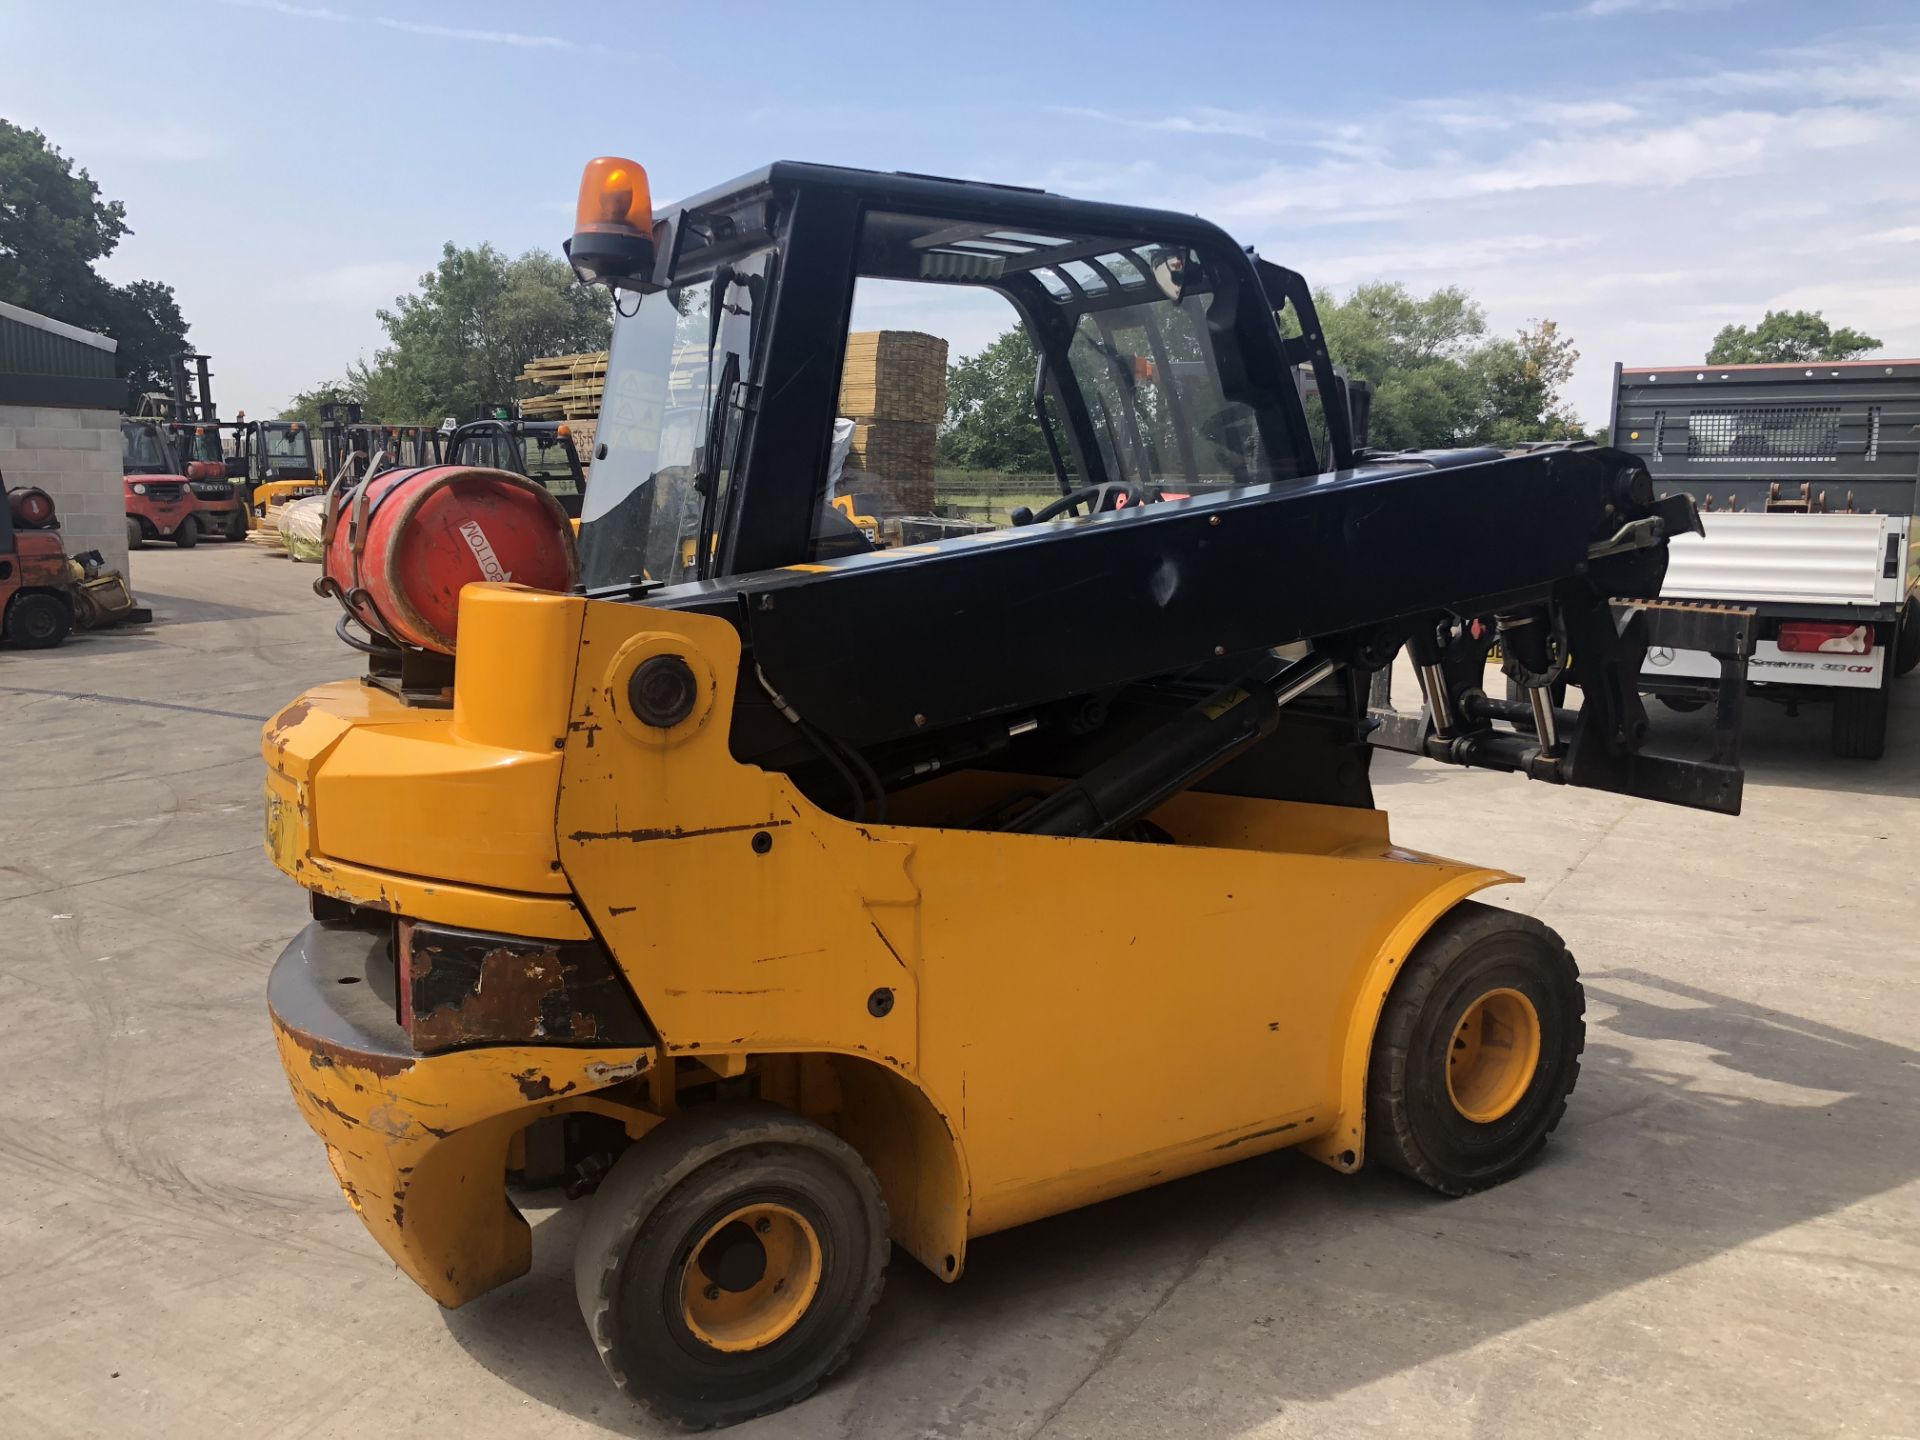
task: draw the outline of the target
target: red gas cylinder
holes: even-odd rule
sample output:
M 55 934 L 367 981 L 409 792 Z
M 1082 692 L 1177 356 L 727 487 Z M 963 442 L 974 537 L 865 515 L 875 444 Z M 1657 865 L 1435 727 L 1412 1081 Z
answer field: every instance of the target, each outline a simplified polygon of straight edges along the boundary
M 225 467 L 222 462 L 209 460 L 190 461 L 186 467 L 186 475 L 189 480 L 212 480 L 225 478 Z
M 48 493 L 37 487 L 21 487 L 7 492 L 7 503 L 14 526 L 23 529 L 45 528 L 55 523 L 55 504 Z
M 455 648 L 459 592 L 465 585 L 483 581 L 511 582 L 552 591 L 569 591 L 578 580 L 578 566 L 571 525 L 560 503 L 534 480 L 501 470 L 463 466 L 386 470 L 338 500 L 324 560 L 324 574 L 348 609 L 369 631 L 424 649 L 451 654 Z

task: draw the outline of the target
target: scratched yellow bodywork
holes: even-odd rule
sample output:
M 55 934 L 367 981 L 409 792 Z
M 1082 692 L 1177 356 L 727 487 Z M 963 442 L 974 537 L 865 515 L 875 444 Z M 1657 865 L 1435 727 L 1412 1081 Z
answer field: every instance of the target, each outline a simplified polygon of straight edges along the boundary
M 760 1074 L 761 1091 L 840 1130 L 876 1170 L 901 1244 L 943 1279 L 960 1274 L 969 1238 L 1265 1151 L 1296 1144 L 1341 1170 L 1361 1163 L 1367 1059 L 1376 1019 L 1397 967 L 1430 924 L 1466 895 L 1515 877 L 1396 848 L 1382 812 L 1186 792 L 1153 814 L 1176 845 L 1012 835 L 942 826 L 1035 780 L 967 773 L 896 796 L 890 824 L 854 824 L 819 810 L 783 776 L 733 760 L 727 734 L 741 651 L 736 631 L 719 619 L 488 585 L 463 592 L 458 677 L 452 711 L 411 710 L 361 686 L 322 686 L 268 726 L 269 849 L 283 869 L 326 895 L 476 929 L 555 937 L 600 936 L 659 1034 L 661 1053 L 513 1047 L 420 1058 L 376 1086 L 336 1062 L 315 1089 L 305 1046 L 281 1026 L 281 1050 L 303 1107 L 376 1235 L 408 1273 L 448 1304 L 524 1269 L 524 1255 L 471 1187 L 490 1188 L 496 1210 L 509 1135 L 556 1103 L 640 1104 L 631 1131 L 671 1107 L 674 1060 L 703 1062 L 694 1078 Z M 663 652 L 685 657 L 701 683 L 695 712 L 666 733 L 640 725 L 623 698 L 635 667 Z M 376 1101 L 448 1133 L 367 1138 Z M 573 1083 L 564 1101 L 528 1099 L 511 1080 L 531 1064 Z M 405 1226 L 381 1216 L 402 1152 L 415 1168 Z M 456 1143 L 460 1186 L 421 1192 L 420 1172 Z M 624 1079 L 596 1090 L 587 1065 L 653 1068 L 642 1101 Z M 451 1256 L 461 1282 L 429 1273 Z

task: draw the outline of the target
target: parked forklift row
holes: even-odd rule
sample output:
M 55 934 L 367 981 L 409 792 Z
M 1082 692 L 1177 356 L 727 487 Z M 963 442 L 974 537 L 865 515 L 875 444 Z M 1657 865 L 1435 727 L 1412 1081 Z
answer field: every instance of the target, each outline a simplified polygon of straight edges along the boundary
M 355 405 L 322 419 L 318 452 L 312 427 L 300 421 L 176 420 L 143 415 L 122 421 L 124 491 L 129 548 L 163 540 L 188 549 L 203 539 L 238 540 L 271 521 L 271 512 L 287 502 L 323 493 L 329 475 L 446 464 L 478 465 L 512 471 L 536 479 L 577 515 L 585 479 L 582 465 L 565 424 L 523 421 L 507 413 L 491 414 L 459 426 L 383 425 L 361 419 Z

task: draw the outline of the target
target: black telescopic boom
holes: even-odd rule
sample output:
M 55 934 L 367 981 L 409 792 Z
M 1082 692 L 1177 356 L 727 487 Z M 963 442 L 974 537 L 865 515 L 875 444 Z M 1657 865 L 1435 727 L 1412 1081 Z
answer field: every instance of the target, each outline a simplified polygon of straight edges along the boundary
M 1283 707 L 1335 673 L 1334 662 L 1310 655 L 1265 678 L 1225 687 L 1157 728 L 1115 756 L 1014 817 L 1003 828 L 1008 832 L 1099 839 L 1115 834 L 1273 733 Z

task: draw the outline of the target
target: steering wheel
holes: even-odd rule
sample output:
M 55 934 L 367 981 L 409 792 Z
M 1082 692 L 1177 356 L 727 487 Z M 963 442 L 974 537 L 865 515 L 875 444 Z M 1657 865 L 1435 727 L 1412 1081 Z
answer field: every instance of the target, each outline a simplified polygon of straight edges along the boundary
M 1024 519 L 1017 510 L 1011 518 L 1016 525 L 1040 523 L 1056 518 L 1067 511 L 1085 505 L 1094 513 L 1147 503 L 1147 493 L 1140 485 L 1129 482 L 1106 482 L 1096 485 L 1077 488 L 1048 503 L 1038 511 L 1028 513 Z

